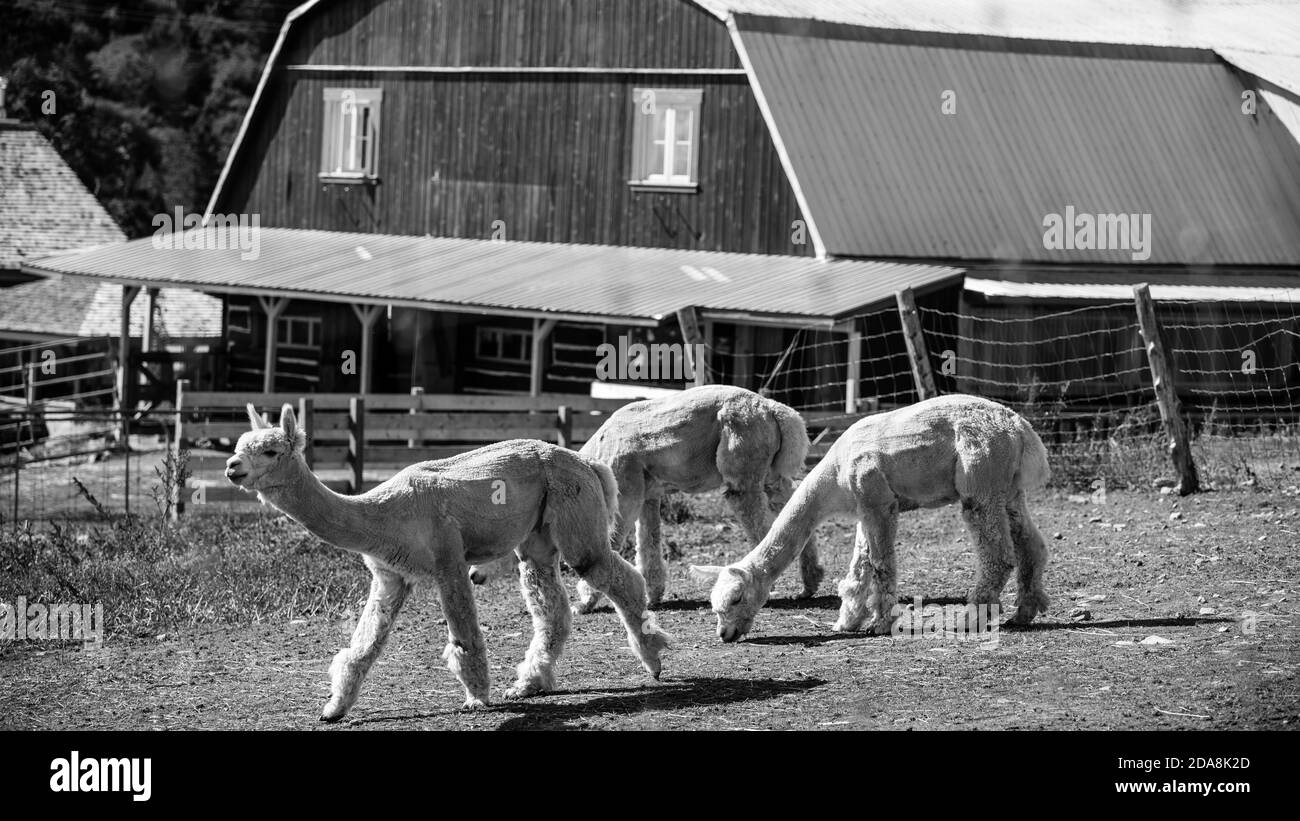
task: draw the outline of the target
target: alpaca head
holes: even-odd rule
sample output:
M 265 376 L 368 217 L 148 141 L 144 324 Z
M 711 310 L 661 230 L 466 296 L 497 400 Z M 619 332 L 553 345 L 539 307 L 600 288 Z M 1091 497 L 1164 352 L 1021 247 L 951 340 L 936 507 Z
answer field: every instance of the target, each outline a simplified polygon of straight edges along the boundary
M 301 461 L 305 445 L 305 433 L 298 424 L 291 405 L 284 404 L 279 427 L 272 425 L 261 417 L 251 403 L 246 407 L 253 430 L 242 434 L 236 445 L 235 453 L 227 460 L 225 474 L 229 481 L 244 490 L 261 491 L 283 484 L 294 462 Z
M 700 566 L 692 565 L 690 569 L 691 575 L 698 580 L 714 583 L 710 598 L 712 610 L 717 615 L 717 630 L 719 638 L 724 642 L 729 643 L 737 641 L 749 631 L 758 612 L 766 602 L 769 592 L 768 586 L 756 578 L 751 570 L 741 565 L 719 566 Z

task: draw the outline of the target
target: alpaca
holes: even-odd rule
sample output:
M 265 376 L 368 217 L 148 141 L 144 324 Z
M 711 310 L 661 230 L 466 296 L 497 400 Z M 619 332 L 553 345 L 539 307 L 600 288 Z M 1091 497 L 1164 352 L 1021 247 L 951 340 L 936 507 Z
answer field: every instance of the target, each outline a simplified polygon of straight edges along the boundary
M 488 562 L 514 550 L 522 590 L 535 633 L 507 698 L 527 697 L 554 688 L 554 669 L 570 630 L 570 611 L 558 570 L 561 556 L 585 580 L 611 597 L 635 655 L 657 680 L 661 669 L 660 655 L 670 641 L 646 608 L 645 584 L 630 564 L 609 549 L 608 537 L 618 490 L 610 469 L 566 449 L 535 440 L 509 440 L 446 459 L 412 464 L 370 491 L 352 497 L 333 493 L 309 470 L 303 455 L 305 436 L 290 405 L 284 405 L 279 427 L 268 424 L 248 405 L 253 431 L 242 434 L 225 471 L 230 482 L 278 508 L 324 541 L 361 555 L 373 575 L 369 598 L 349 645 L 331 663 L 331 695 L 320 720 L 333 722 L 342 718 L 356 701 L 364 677 L 381 652 L 396 617 L 417 582 L 431 579 L 438 589 L 449 636 L 443 659 L 465 689 L 467 709 L 485 706 L 490 692 L 487 658 L 467 569 L 470 562 Z
M 612 468 L 621 492 L 611 545 L 618 551 L 634 527 L 636 534 L 636 566 L 645 579 L 650 607 L 659 604 L 666 590 L 666 570 L 660 539 L 660 500 L 667 488 L 694 495 L 725 486 L 724 498 L 745 531 L 751 545 L 760 541 L 793 491 L 793 480 L 801 473 L 809 446 L 805 423 L 796 410 L 745 389 L 728 386 L 699 386 L 672 395 L 630 403 L 614 412 L 582 448 L 580 454 Z M 824 575 L 811 540 L 800 555 L 804 597 L 814 596 Z M 591 612 L 602 598 L 585 579 L 579 583 L 575 613 Z
M 1026 419 L 996 402 L 970 396 L 946 395 L 858 421 L 847 430 L 802 483 L 762 541 L 742 560 L 726 567 L 692 566 L 692 576 L 714 584 L 710 596 L 720 640 L 733 643 L 748 632 L 776 577 L 792 561 L 817 525 L 833 515 L 852 515 L 858 519 L 855 549 L 848 572 L 837 588 L 842 601 L 835 631 L 867 630 L 878 635 L 889 633 L 898 614 L 894 540 L 898 512 L 959 502 L 976 550 L 976 579 L 967 601 L 979 605 L 996 605 L 1013 568 L 1018 568 L 1019 590 L 1012 624 L 1026 624 L 1048 607 L 1049 600 L 1041 584 L 1048 551 L 1026 508 L 1026 493 L 1045 485 L 1050 473 L 1043 444 Z

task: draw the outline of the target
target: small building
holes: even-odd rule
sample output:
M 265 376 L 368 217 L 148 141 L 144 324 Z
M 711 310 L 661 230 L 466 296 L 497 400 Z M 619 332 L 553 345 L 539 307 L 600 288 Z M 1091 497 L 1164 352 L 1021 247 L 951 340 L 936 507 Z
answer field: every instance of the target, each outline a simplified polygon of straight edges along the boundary
M 112 405 L 116 388 L 119 338 L 123 335 L 121 288 L 86 278 L 40 276 L 21 270 L 26 262 L 60 252 L 124 243 L 127 237 L 36 126 L 4 117 L 4 83 L 0 79 L 0 395 L 24 403 L 61 398 L 83 405 Z M 199 383 L 215 384 L 211 353 L 220 343 L 222 305 L 217 299 L 184 289 L 162 289 L 147 300 L 139 300 L 129 313 L 127 338 L 132 340 L 137 373 L 142 349 L 152 354 L 154 374 L 171 381 L 182 375 Z M 153 308 L 153 322 L 145 323 L 147 309 Z

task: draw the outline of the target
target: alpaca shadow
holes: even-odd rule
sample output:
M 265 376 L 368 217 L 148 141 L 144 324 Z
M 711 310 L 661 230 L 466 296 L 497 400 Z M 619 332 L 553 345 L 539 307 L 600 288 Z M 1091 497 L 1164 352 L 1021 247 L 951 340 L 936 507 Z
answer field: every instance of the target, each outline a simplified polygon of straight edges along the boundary
M 497 730 L 541 730 L 582 729 L 575 723 L 584 719 L 608 714 L 623 715 L 651 711 L 670 711 L 690 707 L 731 705 L 745 702 L 770 699 L 789 694 L 805 692 L 828 683 L 822 679 L 774 680 L 757 680 L 710 677 L 688 677 L 651 686 L 601 690 L 602 695 L 580 703 L 559 704 L 548 701 L 555 696 L 580 695 L 587 691 L 559 690 L 534 699 L 506 702 L 494 706 L 493 711 L 501 713 L 517 713 L 498 726 Z
M 999 631 L 1016 632 L 1029 632 L 1074 629 L 1098 628 L 1102 629 L 1117 628 L 1191 627 L 1215 624 L 1236 624 L 1236 619 L 1221 617 L 1167 617 L 1163 618 L 1078 622 L 1036 622 L 1026 625 L 1019 625 L 1006 621 L 999 625 Z M 761 636 L 742 640 L 743 644 L 766 645 L 801 645 L 805 647 L 816 647 L 839 641 L 858 639 L 892 639 L 891 635 L 877 636 L 864 632 L 831 632 L 831 633 L 796 636 Z M 926 599 L 925 604 L 965 604 L 965 599 Z
M 786 609 L 813 609 L 840 610 L 840 599 L 838 595 L 824 595 L 810 598 L 792 598 L 788 597 L 769 600 L 763 607 L 777 610 Z M 922 606 L 966 605 L 966 597 L 939 596 L 937 597 L 919 597 L 922 601 Z M 899 603 L 905 606 L 914 603 L 915 598 L 910 596 L 905 597 L 900 596 Z
M 1119 619 L 1104 621 L 1033 622 L 1027 625 L 1017 625 L 1004 622 L 999 629 L 1015 632 L 1031 632 L 1067 629 L 1110 628 L 1186 627 L 1214 624 L 1237 624 L 1237 619 L 1225 617 L 1165 617 L 1142 619 Z

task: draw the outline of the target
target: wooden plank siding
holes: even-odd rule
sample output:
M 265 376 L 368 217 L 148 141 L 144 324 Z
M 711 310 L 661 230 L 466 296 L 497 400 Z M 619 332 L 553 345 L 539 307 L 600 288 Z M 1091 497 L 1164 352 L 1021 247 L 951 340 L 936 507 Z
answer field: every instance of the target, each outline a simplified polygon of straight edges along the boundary
M 683 0 L 374 0 L 351 0 L 327 3 L 297 24 L 286 54 L 286 64 L 517 66 L 568 67 L 741 68 L 724 24 L 699 7 Z
M 450 74 L 297 68 L 290 66 L 542 66 L 736 70 L 740 67 L 723 24 L 682 0 L 642 0 L 614 3 L 603 0 L 372 1 L 327 3 L 294 26 L 287 53 L 277 68 L 216 211 L 258 213 L 264 226 L 398 234 L 622 245 L 796 255 L 812 254 L 811 246 L 791 243 L 791 225 L 801 214 L 745 75 L 506 73 Z M 634 191 L 627 183 L 632 167 L 633 88 L 646 87 L 702 89 L 697 194 Z M 323 184 L 318 180 L 326 87 L 375 87 L 383 89 L 376 185 Z

